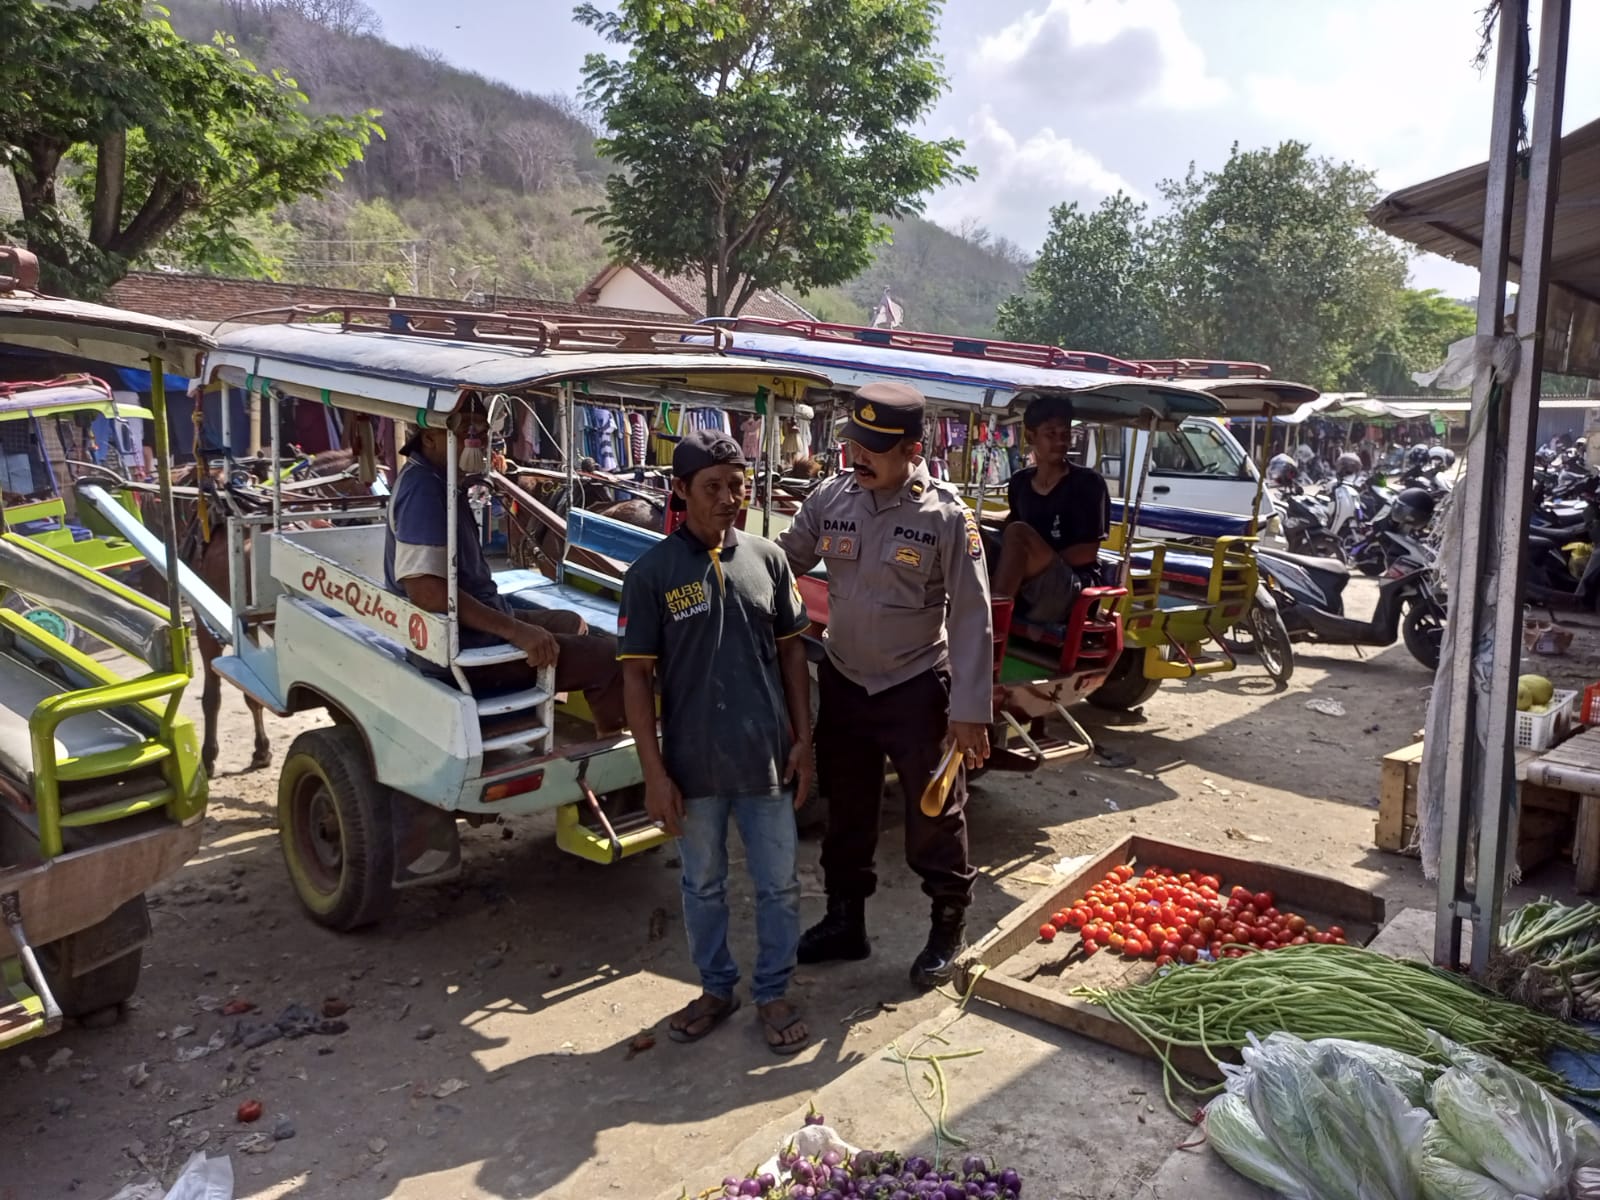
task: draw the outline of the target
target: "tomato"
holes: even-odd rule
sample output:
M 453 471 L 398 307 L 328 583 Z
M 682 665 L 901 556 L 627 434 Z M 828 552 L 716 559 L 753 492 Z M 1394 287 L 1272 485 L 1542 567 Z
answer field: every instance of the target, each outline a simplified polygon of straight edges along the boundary
M 1164 941 L 1160 946 L 1161 953 L 1170 957 L 1176 956 L 1181 952 L 1182 944 L 1175 940 L 1169 939 Z
M 1209 888 L 1214 890 L 1220 888 L 1220 881 L 1215 875 L 1201 875 L 1197 881 L 1199 886 L 1203 889 Z
M 1201 933 L 1209 937 L 1217 930 L 1217 921 L 1209 915 L 1200 916 L 1196 926 Z
M 1289 945 L 1303 945 L 1308 944 L 1305 936 L 1301 935 L 1292 936 Z
M 1274 901 L 1273 893 L 1269 891 L 1256 892 L 1252 898 L 1252 902 L 1259 909 L 1264 911 L 1273 907 Z
M 1224 948 L 1224 958 L 1236 959 L 1242 956 L 1244 952 L 1242 948 L 1237 946 Z
M 1087 923 L 1091 915 L 1089 909 L 1078 906 L 1070 910 L 1068 914 L 1068 922 L 1073 928 L 1080 929 Z
M 1096 905 L 1092 911 L 1092 915 L 1095 920 L 1103 922 L 1112 920 L 1114 916 L 1112 910 L 1103 903 Z
M 1142 958 L 1148 950 L 1147 944 L 1138 938 L 1130 938 L 1125 941 L 1122 952 L 1129 958 Z
M 1186 872 L 1178 875 L 1178 880 L 1181 884 L 1188 885 L 1192 882 L 1192 875 Z
M 1055 938 L 1057 931 L 1056 925 L 1049 923 L 1044 923 L 1039 929 L 1039 935 L 1042 940 L 1046 942 L 1050 942 Z
M 1128 905 L 1120 900 L 1110 906 L 1112 912 L 1116 918 L 1120 920 L 1128 917 L 1130 910 Z
M 1287 920 L 1286 924 L 1292 935 L 1298 935 L 1304 933 L 1307 928 L 1307 923 L 1303 917 L 1298 915 L 1292 915 Z
M 1104 941 L 1111 949 L 1120 951 L 1125 944 L 1125 939 L 1123 935 L 1113 931 Z
M 1100 948 L 1098 942 L 1086 940 L 1083 944 L 1083 951 L 1086 957 L 1095 955 Z
M 1213 959 L 1220 958 L 1223 950 L 1223 943 L 1220 941 L 1213 941 L 1207 947 L 1208 951 Z
M 1262 950 L 1269 951 L 1280 949 L 1280 943 L 1274 940 L 1270 940 L 1262 944 Z
M 1328 935 L 1335 940 L 1342 942 L 1346 936 L 1345 931 L 1340 926 L 1330 926 L 1327 931 Z
M 1187 964 L 1194 963 L 1198 957 L 1198 950 L 1192 945 L 1185 945 L 1180 948 L 1178 956 L 1182 962 Z
M 1126 882 L 1132 878 L 1134 874 L 1134 868 L 1127 864 L 1122 864 L 1114 868 L 1113 874 L 1118 882 Z
M 260 1101 L 252 1100 L 243 1101 L 238 1107 L 236 1113 L 236 1120 L 241 1123 L 249 1123 L 257 1121 L 263 1115 L 263 1106 Z
M 1248 903 L 1252 898 L 1252 894 L 1247 888 L 1237 885 L 1230 890 L 1230 900 L 1234 900 L 1244 903 Z
M 1171 967 L 1173 960 L 1171 956 L 1163 954 L 1156 959 L 1156 967 L 1161 968 Z
M 1252 930 L 1250 937 L 1251 942 L 1258 946 L 1264 945 L 1271 938 L 1269 933 L 1264 927 L 1259 927 Z

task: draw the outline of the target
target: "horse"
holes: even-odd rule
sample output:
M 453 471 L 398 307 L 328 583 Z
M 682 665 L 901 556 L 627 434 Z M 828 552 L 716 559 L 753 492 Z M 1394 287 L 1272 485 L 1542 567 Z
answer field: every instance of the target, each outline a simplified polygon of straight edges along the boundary
M 203 527 L 198 500 L 183 499 L 188 512 L 171 516 L 177 522 L 179 558 L 211 589 L 224 598 L 230 593 L 230 566 L 225 531 L 228 505 L 243 503 L 241 493 L 231 487 L 219 468 L 200 484 L 209 512 L 209 532 Z M 296 491 L 292 499 L 285 497 L 282 512 L 291 513 L 298 504 L 340 496 L 357 497 L 370 494 L 370 488 L 350 472 L 356 453 L 347 449 L 334 449 L 314 455 L 300 473 L 328 480 L 324 485 Z M 223 646 L 203 620 L 194 622 L 195 641 L 203 675 L 202 705 L 203 725 L 202 763 L 207 773 L 212 773 L 218 753 L 217 726 L 221 700 L 220 677 L 213 668 L 213 661 L 223 653 Z M 271 745 L 265 728 L 263 707 L 253 697 L 244 697 L 254 725 L 254 752 L 246 770 L 261 770 L 271 763 Z M 157 505 L 146 507 L 146 521 L 157 527 L 166 516 Z M 251 554 L 251 536 L 247 526 L 244 542 L 244 559 L 247 572 Z M 313 521 L 307 525 L 327 525 L 326 521 Z

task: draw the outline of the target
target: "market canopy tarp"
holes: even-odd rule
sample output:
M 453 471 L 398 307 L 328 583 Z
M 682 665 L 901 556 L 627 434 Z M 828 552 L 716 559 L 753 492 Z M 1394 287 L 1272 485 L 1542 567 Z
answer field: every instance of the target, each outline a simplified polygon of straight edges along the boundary
M 1307 402 L 1291 413 L 1278 419 L 1283 424 L 1298 425 L 1313 417 L 1329 419 L 1357 419 L 1372 424 L 1387 424 L 1430 419 L 1437 409 L 1428 404 L 1402 405 L 1370 398 L 1363 393 L 1326 393 L 1315 400 Z
M 1559 185 L 1548 279 L 1550 283 L 1544 367 L 1550 372 L 1600 378 L 1600 120 L 1574 130 L 1561 140 Z M 1392 193 L 1372 208 L 1368 215 L 1373 225 L 1426 251 L 1480 268 L 1488 163 L 1484 163 Z M 1526 181 L 1516 173 L 1511 247 L 1522 247 L 1526 213 Z M 1513 254 L 1511 273 L 1517 279 L 1520 262 Z

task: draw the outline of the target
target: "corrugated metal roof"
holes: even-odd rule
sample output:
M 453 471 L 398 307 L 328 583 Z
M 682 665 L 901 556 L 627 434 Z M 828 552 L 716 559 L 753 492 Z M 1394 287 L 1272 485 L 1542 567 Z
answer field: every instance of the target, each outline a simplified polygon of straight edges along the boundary
M 1549 278 L 1552 286 L 1545 368 L 1550 371 L 1600 377 L 1600 120 L 1576 129 L 1561 139 L 1560 176 Z M 1480 267 L 1488 163 L 1481 164 L 1394 192 L 1369 210 L 1369 219 L 1380 229 L 1419 248 L 1468 265 Z M 1525 235 L 1526 183 L 1517 176 L 1510 246 L 1519 252 Z M 1520 256 L 1512 254 L 1512 277 L 1517 277 Z

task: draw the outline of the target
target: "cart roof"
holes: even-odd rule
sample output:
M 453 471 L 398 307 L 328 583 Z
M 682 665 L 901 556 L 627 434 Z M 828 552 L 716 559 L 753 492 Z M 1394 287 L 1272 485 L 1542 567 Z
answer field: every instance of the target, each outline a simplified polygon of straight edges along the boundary
M 212 340 L 205 334 L 180 323 L 122 309 L 87 302 L 41 295 L 18 286 L 15 277 L 0 274 L 0 345 L 25 347 L 136 369 L 147 369 L 150 356 L 157 356 L 176 373 L 197 375 L 201 356 Z M 0 255 L 0 270 L 8 259 Z
M 711 350 L 623 349 L 576 350 L 499 343 L 489 339 L 468 341 L 426 335 L 293 322 L 285 324 L 238 327 L 221 335 L 207 362 L 208 373 L 248 387 L 252 383 L 374 414 L 416 420 L 428 412 L 453 412 L 462 391 L 513 392 L 573 383 L 583 390 L 642 399 L 694 399 L 698 392 L 708 404 L 730 395 L 751 396 L 763 389 L 773 392 L 828 386 L 827 378 L 818 372 L 790 366 L 758 366 Z
M 1233 379 L 1178 379 L 1169 381 L 1175 386 L 1202 392 L 1219 400 L 1230 417 L 1257 417 L 1272 416 L 1289 411 L 1322 395 L 1318 389 L 1301 383 L 1268 379 L 1237 378 Z
M 734 329 L 727 331 L 729 354 L 824 371 L 835 388 L 853 388 L 890 379 L 913 383 L 935 405 L 948 404 L 985 409 L 1011 409 L 1045 394 L 1070 396 L 1078 419 L 1106 423 L 1177 422 L 1189 417 L 1225 415 L 1225 405 L 1200 389 L 1180 385 L 1188 381 L 1140 379 L 1069 368 L 1034 365 L 839 341 L 809 341 L 793 336 Z
M 27 416 L 42 416 L 87 411 L 109 417 L 150 419 L 153 415 L 149 409 L 137 404 L 118 402 L 107 388 L 90 383 L 51 384 L 12 390 L 0 389 L 0 421 L 20 419 Z

